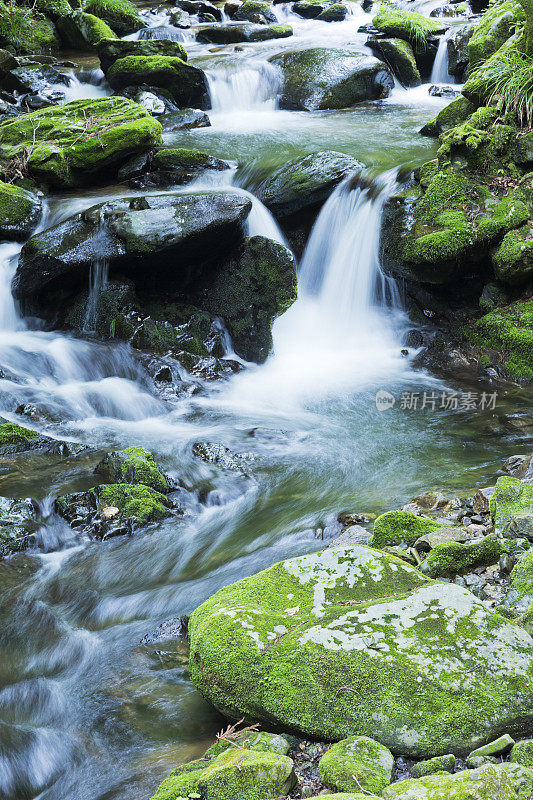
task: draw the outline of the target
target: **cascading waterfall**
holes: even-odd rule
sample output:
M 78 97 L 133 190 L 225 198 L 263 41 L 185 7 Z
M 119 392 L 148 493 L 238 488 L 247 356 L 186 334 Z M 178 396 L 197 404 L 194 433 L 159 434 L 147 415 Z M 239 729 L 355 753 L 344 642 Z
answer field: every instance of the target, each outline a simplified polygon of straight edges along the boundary
M 448 68 L 448 50 L 447 48 L 448 38 L 445 33 L 444 35 L 440 37 L 437 52 L 434 61 L 430 78 L 430 82 L 436 84 L 453 83 L 454 79 L 449 75 Z
M 85 318 L 83 328 L 84 332 L 94 332 L 96 328 L 100 301 L 101 297 L 101 293 L 107 284 L 108 280 L 109 264 L 107 260 L 103 259 L 99 259 L 92 264 L 89 281 L 90 286 Z
M 213 112 L 243 111 L 258 110 L 272 110 L 276 107 L 281 78 L 279 70 L 273 65 L 266 62 L 257 62 L 251 67 L 240 69 L 217 70 L 207 73 L 210 98 Z

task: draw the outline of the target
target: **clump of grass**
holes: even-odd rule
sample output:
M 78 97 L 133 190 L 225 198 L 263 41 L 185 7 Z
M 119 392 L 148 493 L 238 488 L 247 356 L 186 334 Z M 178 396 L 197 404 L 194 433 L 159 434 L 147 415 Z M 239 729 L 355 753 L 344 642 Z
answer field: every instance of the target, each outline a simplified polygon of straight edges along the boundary
M 379 30 L 388 35 L 401 38 L 409 42 L 416 52 L 426 52 L 430 37 L 439 31 L 440 27 L 438 23 L 415 12 L 411 12 L 398 9 L 393 9 L 383 2 L 373 20 L 373 25 Z
M 483 73 L 486 83 L 486 89 L 490 105 L 495 105 L 503 112 L 512 112 L 516 114 L 522 126 L 532 127 L 533 121 L 533 57 L 514 49 L 497 53 L 484 64 Z

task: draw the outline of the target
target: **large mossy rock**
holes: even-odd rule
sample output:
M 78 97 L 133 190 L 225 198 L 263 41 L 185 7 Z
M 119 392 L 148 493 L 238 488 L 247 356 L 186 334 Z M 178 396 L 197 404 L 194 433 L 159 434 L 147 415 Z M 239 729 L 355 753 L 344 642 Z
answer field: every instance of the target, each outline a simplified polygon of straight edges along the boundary
M 427 18 L 420 14 L 390 7 L 387 3 L 381 3 L 378 13 L 373 17 L 372 24 L 380 32 L 390 37 L 402 39 L 406 41 L 418 52 L 427 50 L 429 45 L 430 37 L 443 32 L 446 27 L 439 21 Z
M 369 735 L 399 754 L 424 757 L 448 753 L 464 754 L 505 730 L 526 733 L 533 727 L 533 641 L 525 631 L 485 608 L 484 604 L 460 586 L 430 582 L 415 569 L 396 558 L 363 546 L 330 549 L 286 561 L 219 591 L 194 612 L 189 623 L 191 677 L 199 690 L 230 718 L 265 722 L 270 728 L 295 731 L 319 740 L 339 740 L 351 734 Z
M 499 245 L 491 254 L 495 277 L 504 283 L 514 285 L 531 284 L 533 280 L 533 231 L 530 222 L 521 227 L 506 234 Z
M 533 787 L 533 770 L 516 764 L 487 764 L 476 769 L 459 772 L 453 775 L 437 774 L 398 782 L 385 789 L 382 797 L 386 800 L 529 800 Z
M 239 21 L 248 21 L 253 23 L 260 22 L 265 22 L 273 24 L 277 22 L 277 18 L 271 7 L 270 3 L 265 0 L 245 0 L 233 16 L 233 19 Z
M 431 136 L 438 136 L 442 133 L 453 128 L 467 120 L 473 113 L 476 109 L 475 105 L 462 95 L 461 94 L 438 113 L 438 115 L 423 126 L 420 132 L 424 135 Z
M 410 44 L 402 39 L 396 38 L 386 38 L 370 37 L 366 44 L 372 49 L 375 54 L 387 63 L 401 83 L 407 87 L 417 86 L 421 84 L 421 76 L 418 68 L 413 50 Z
M 206 108 L 209 104 L 207 80 L 203 71 L 186 63 L 180 58 L 169 56 L 143 56 L 131 55 L 118 59 L 108 68 L 107 78 L 112 88 L 118 91 L 134 86 L 147 86 L 160 88 L 169 91 L 174 101 L 181 107 L 189 107 Z
M 0 181 L 0 239 L 18 240 L 27 238 L 36 227 L 42 215 L 42 204 L 40 198 L 34 194 L 19 187 L 4 183 Z
M 319 207 L 329 196 L 334 188 L 345 178 L 362 170 L 365 166 L 351 156 L 333 151 L 323 151 L 304 156 L 285 163 L 271 175 L 253 187 L 254 194 L 262 201 L 277 218 L 283 218 L 305 209 Z
M 293 30 L 290 25 L 282 24 L 258 25 L 242 25 L 229 24 L 225 25 L 204 26 L 199 29 L 196 36 L 197 41 L 205 43 L 226 44 L 244 42 L 257 42 L 289 37 L 293 34 Z
M 144 57 L 155 56 L 162 56 L 178 58 L 186 62 L 188 57 L 185 47 L 180 42 L 164 39 L 137 40 L 104 39 L 98 43 L 98 54 L 102 69 L 106 75 L 108 70 L 117 60 L 130 56 L 140 56 Z
M 324 785 L 342 792 L 358 792 L 359 790 L 380 795 L 385 787 L 391 783 L 394 766 L 394 758 L 391 752 L 384 746 L 366 736 L 353 736 L 334 744 L 321 758 L 319 764 L 320 779 Z
M 287 796 L 296 782 L 292 760 L 286 756 L 267 751 L 248 750 L 235 746 L 224 750 L 219 756 L 207 761 L 203 759 L 187 763 L 175 769 L 171 774 L 159 787 L 152 800 L 176 800 L 192 796 L 200 796 L 206 800 L 225 800 L 231 798 L 242 800 L 265 800 L 269 798 Z
M 484 14 L 479 24 L 475 27 L 468 44 L 470 66 L 473 70 L 490 56 L 497 52 L 500 48 L 515 32 L 517 27 L 524 19 L 524 14 L 521 4 L 515 0 L 505 0 L 492 4 Z
M 210 279 L 204 294 L 199 297 L 199 305 L 210 313 L 223 318 L 231 335 L 235 351 L 245 359 L 256 362 L 265 361 L 272 347 L 271 327 L 274 319 L 283 313 L 296 300 L 297 288 L 296 266 L 294 256 L 284 245 L 261 236 L 245 239 L 239 252 L 222 265 L 214 280 Z
M 113 30 L 101 19 L 94 15 L 78 10 L 67 16 L 63 16 L 57 20 L 57 25 L 60 36 L 63 43 L 68 48 L 91 52 L 95 50 L 99 42 L 103 39 L 111 39 L 115 37 Z
M 145 27 L 146 23 L 142 19 L 136 6 L 128 0 L 88 0 L 84 8 L 85 12 L 104 20 L 116 33 L 122 35 L 134 33 L 141 28 Z
M 133 102 L 121 97 L 93 100 L 77 100 L 58 107 L 47 108 L 0 123 L 0 159 L 7 163 L 25 156 L 29 142 L 35 141 L 27 161 L 27 171 L 32 178 L 55 187 L 75 187 L 106 169 L 108 177 L 113 167 L 127 157 L 161 143 L 161 126 L 145 109 Z
M 94 206 L 31 238 L 23 248 L 13 286 L 16 297 L 25 298 L 69 284 L 78 288 L 85 288 L 91 264 L 99 256 L 108 259 L 111 274 L 117 270 L 144 285 L 150 285 L 155 275 L 180 288 L 185 288 L 192 278 L 198 279 L 199 265 L 221 257 L 243 238 L 244 223 L 251 209 L 251 202 L 243 196 L 228 192 L 213 194 L 168 194 L 119 199 Z
M 394 546 L 404 544 L 413 546 L 420 537 L 442 528 L 442 524 L 426 517 L 416 515 L 411 512 L 403 510 L 385 512 L 375 520 L 371 542 L 371 546 L 376 547 Z
M 469 340 L 483 351 L 491 353 L 498 352 L 498 365 L 506 376 L 512 379 L 522 381 L 531 381 L 533 377 L 533 301 L 528 300 L 516 302 L 507 306 L 496 308 L 465 329 L 465 334 Z
M 305 50 L 283 53 L 269 59 L 283 71 L 283 84 L 279 103 L 281 107 L 293 110 L 316 110 L 348 108 L 363 101 L 379 99 L 388 95 L 394 84 L 394 80 L 386 65 L 377 59 L 367 54 L 356 51 L 324 48 L 314 48 Z

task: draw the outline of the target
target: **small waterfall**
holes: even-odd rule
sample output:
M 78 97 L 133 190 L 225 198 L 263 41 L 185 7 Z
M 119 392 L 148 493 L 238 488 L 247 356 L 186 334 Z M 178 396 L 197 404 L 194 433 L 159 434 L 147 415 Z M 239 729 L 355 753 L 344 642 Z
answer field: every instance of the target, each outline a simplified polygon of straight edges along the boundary
M 185 32 L 185 31 L 169 24 L 167 25 L 159 25 L 142 29 L 135 34 L 135 38 L 139 40 L 157 40 L 162 39 L 180 42 L 185 42 L 194 40 L 193 35 Z
M 101 293 L 107 284 L 108 280 L 109 264 L 107 260 L 99 259 L 92 264 L 89 279 L 89 293 L 84 323 L 83 332 L 93 332 L 96 330 Z
M 379 260 L 379 246 L 383 206 L 396 184 L 396 169 L 386 173 L 377 181 L 369 181 L 361 176 L 351 177 L 339 185 L 325 204 L 314 226 L 301 262 L 300 275 L 300 291 L 317 297 L 323 313 L 346 325 L 352 325 L 355 318 L 362 319 L 376 302 L 386 306 L 398 306 L 399 299 L 394 281 L 382 273 Z
M 273 65 L 266 62 L 260 62 L 252 68 L 211 71 L 207 76 L 212 109 L 215 112 L 262 110 L 272 110 L 276 108 L 281 79 L 279 70 Z
M 437 52 L 434 61 L 430 78 L 430 82 L 433 84 L 440 84 L 453 83 L 454 79 L 448 74 L 448 52 L 447 48 L 448 38 L 445 33 L 444 35 L 440 37 Z

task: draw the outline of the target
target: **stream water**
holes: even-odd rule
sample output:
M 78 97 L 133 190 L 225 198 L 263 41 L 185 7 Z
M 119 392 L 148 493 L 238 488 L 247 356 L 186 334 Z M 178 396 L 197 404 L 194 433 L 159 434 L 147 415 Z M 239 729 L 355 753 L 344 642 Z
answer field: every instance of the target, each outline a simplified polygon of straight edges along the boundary
M 382 204 L 395 185 L 398 165 L 415 165 L 432 156 L 436 144 L 416 132 L 447 101 L 429 97 L 427 85 L 409 91 L 397 86 L 387 100 L 337 112 L 304 113 L 280 111 L 275 103 L 280 78 L 266 59 L 286 47 L 365 45 L 359 26 L 370 19 L 355 3 L 347 20 L 333 25 L 299 19 L 283 5 L 274 6 L 281 20 L 289 19 L 296 32 L 291 40 L 213 49 L 192 43 L 190 31 L 182 32 L 193 61 L 209 72 L 212 127 L 167 136 L 168 143 L 197 147 L 247 166 L 274 166 L 300 154 L 331 148 L 357 156 L 377 177 L 371 186 L 346 181 L 329 198 L 317 220 L 300 266 L 299 301 L 274 324 L 274 353 L 262 367 L 253 366 L 198 395 L 169 404 L 156 395 L 152 382 L 129 348 L 40 330 L 35 320 L 21 320 L 9 288 L 20 246 L 0 245 L 0 410 L 11 419 L 19 403 L 32 403 L 46 409 L 55 435 L 103 448 L 142 444 L 192 491 L 191 513 L 184 521 L 164 523 L 144 535 L 101 542 L 81 540 L 51 512 L 51 496 L 95 484 L 91 460 L 75 460 L 57 470 L 3 469 L 1 494 L 39 499 L 43 516 L 40 551 L 0 563 L 0 797 L 47 800 L 127 800 L 150 797 L 160 780 L 179 762 L 197 756 L 222 725 L 222 720 L 201 698 L 188 679 L 184 644 L 140 644 L 162 621 L 188 614 L 218 588 L 286 557 L 318 549 L 334 528 L 340 510 L 375 513 L 399 506 L 421 491 L 434 487 L 458 491 L 492 481 L 504 457 L 526 449 L 501 419 L 528 407 L 520 390 L 500 391 L 496 411 L 403 410 L 399 399 L 403 391 L 445 391 L 443 383 L 411 368 L 413 352 L 401 353 L 410 324 L 402 308 L 401 290 L 381 274 L 378 251 Z M 253 456 L 254 481 L 219 471 L 192 457 L 191 444 L 198 440 L 214 441 Z M 112 187 L 74 197 L 51 197 L 46 222 L 47 226 L 105 198 L 128 193 Z M 255 200 L 250 232 L 283 238 L 268 211 Z M 106 87 L 77 81 L 68 98 L 106 93 Z M 380 412 L 374 400 L 381 389 L 398 399 L 393 408 Z M 105 279 L 105 264 L 94 269 L 93 288 Z M 151 15 L 154 26 L 169 24 L 162 13 Z M 88 307 L 86 329 L 90 332 L 94 309 Z M 448 74 L 444 61 L 437 75 Z

